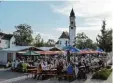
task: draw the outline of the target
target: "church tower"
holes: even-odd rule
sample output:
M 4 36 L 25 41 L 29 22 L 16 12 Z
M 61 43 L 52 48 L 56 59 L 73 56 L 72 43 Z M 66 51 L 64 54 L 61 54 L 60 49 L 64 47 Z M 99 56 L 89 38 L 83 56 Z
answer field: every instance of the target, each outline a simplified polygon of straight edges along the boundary
M 76 27 L 75 18 L 75 14 L 73 10 L 73 7 L 70 13 L 70 18 L 69 16 L 70 20 L 69 33 L 69 35 L 70 41 L 69 41 L 71 46 L 75 45 L 74 44 L 76 32 Z

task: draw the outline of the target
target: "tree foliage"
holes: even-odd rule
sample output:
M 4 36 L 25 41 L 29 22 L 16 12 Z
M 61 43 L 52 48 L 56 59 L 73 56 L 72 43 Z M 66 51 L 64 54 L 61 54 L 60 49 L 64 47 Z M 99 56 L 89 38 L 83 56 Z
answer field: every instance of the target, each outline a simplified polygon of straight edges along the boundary
M 47 46 L 55 46 L 55 41 L 52 39 L 48 39 L 47 44 Z
M 98 47 L 102 49 L 107 52 L 113 51 L 112 50 L 112 29 L 108 30 L 106 30 L 105 26 L 106 28 L 106 21 L 103 21 L 102 29 L 101 30 L 101 34 L 97 36 L 97 39 L 96 37 Z
M 36 36 L 34 40 L 33 45 L 37 47 L 41 47 L 46 46 L 44 47 L 54 46 L 55 42 L 53 39 L 48 39 L 48 41 L 46 43 L 43 39 L 43 37 L 42 39 L 40 34 L 36 35 Z
M 16 45 L 30 45 L 33 39 L 32 36 L 33 31 L 31 30 L 31 26 L 26 24 L 21 24 L 17 26 L 15 26 L 16 30 L 17 31 L 13 32 L 16 42 L 15 41 Z
M 83 31 L 82 33 L 78 33 L 76 37 L 76 39 L 75 46 L 80 49 L 89 48 L 96 49 L 96 43 L 94 43 L 90 38 L 89 39 L 87 35 L 86 37 L 86 35 Z
M 42 39 L 40 34 L 37 34 L 34 40 L 34 46 L 39 47 L 44 46 L 44 42 L 43 37 Z

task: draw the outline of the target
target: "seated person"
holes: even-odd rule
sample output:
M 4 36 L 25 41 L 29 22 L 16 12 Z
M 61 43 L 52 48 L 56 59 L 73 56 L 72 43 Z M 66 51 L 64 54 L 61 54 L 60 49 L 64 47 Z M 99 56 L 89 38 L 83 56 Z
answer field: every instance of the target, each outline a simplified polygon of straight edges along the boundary
M 37 71 L 36 75 L 35 73 L 34 80 L 37 76 L 37 73 L 40 75 L 38 77 L 38 80 L 42 73 L 42 67 L 40 63 L 38 69 L 37 67 Z
M 28 67 L 27 63 L 22 63 L 22 66 L 23 72 L 27 72 L 27 67 Z
M 63 67 L 61 63 L 60 62 L 57 66 L 57 73 L 58 75 L 62 74 Z
M 47 70 L 47 66 L 44 62 L 41 64 L 42 70 Z

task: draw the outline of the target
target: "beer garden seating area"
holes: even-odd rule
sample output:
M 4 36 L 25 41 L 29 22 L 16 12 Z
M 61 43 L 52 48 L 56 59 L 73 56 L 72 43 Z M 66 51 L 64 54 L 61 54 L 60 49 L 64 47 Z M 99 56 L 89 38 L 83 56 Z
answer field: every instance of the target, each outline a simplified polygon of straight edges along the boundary
M 92 78 L 95 73 L 95 72 L 99 71 L 104 68 L 107 69 L 107 63 L 106 65 L 107 59 L 107 53 L 106 53 L 100 49 L 96 50 L 92 50 L 87 48 L 85 49 L 80 50 L 76 48 L 72 47 L 68 46 L 70 47 L 66 47 L 62 50 L 58 49 L 57 48 L 45 51 L 42 50 L 38 51 L 34 51 L 31 47 L 30 49 L 26 51 L 26 50 L 18 52 L 19 57 L 14 61 L 11 64 L 11 70 L 14 72 L 21 72 L 25 73 L 29 78 L 29 75 L 32 75 L 32 78 L 36 79 L 40 79 L 42 80 L 50 78 L 54 78 L 53 77 L 59 80 L 68 80 L 70 81 L 78 79 L 87 79 L 87 74 L 92 73 Z M 42 67 L 39 67 L 40 66 Z

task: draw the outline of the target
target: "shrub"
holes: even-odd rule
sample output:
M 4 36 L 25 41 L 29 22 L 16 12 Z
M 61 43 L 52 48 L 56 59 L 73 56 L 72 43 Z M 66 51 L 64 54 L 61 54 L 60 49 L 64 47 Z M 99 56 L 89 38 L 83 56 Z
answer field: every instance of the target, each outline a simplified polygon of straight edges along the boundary
M 110 69 L 102 69 L 98 71 L 92 76 L 92 79 L 98 79 L 107 80 L 107 79 L 111 73 L 113 71 Z
M 111 69 L 111 65 L 109 65 L 105 68 L 110 69 Z

